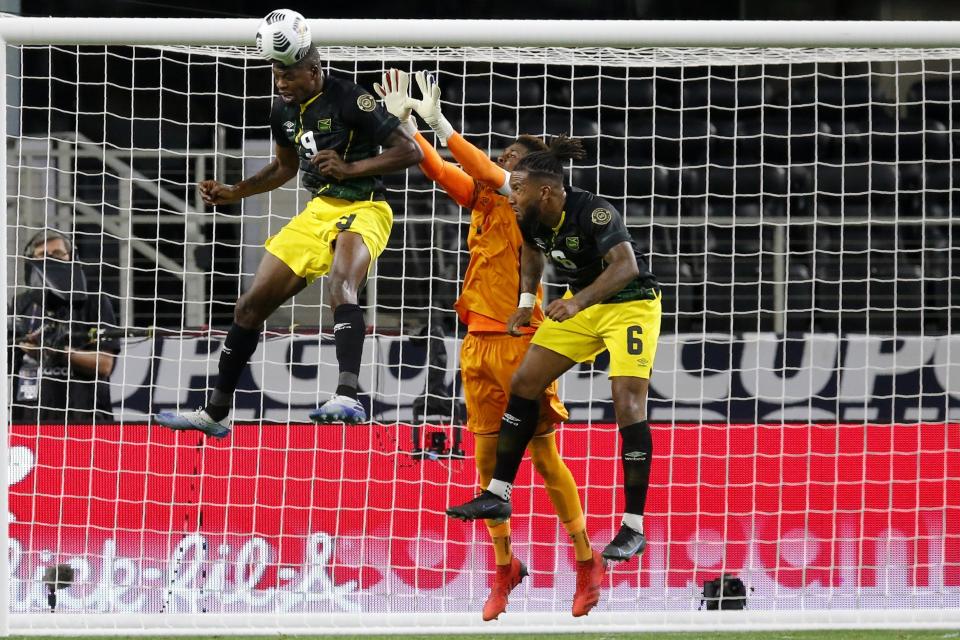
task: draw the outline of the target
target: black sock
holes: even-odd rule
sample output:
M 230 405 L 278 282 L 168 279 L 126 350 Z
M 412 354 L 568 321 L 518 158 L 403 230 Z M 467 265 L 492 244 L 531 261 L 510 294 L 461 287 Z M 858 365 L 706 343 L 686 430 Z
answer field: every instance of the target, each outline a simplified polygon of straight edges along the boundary
M 334 334 L 336 353 L 339 366 L 339 376 L 336 395 L 344 395 L 356 399 L 358 386 L 358 379 L 362 357 L 363 346 L 366 329 L 362 310 L 355 304 L 340 304 L 334 311 Z
M 236 389 L 240 377 L 258 345 L 260 336 L 260 328 L 248 329 L 233 323 L 224 341 L 219 360 L 219 373 L 214 390 L 205 408 L 206 412 L 215 420 L 223 420 L 229 413 L 233 404 L 233 395 Z
M 497 445 L 497 457 L 493 478 L 510 484 L 514 482 L 525 451 L 535 432 L 539 416 L 540 400 L 530 400 L 511 394 L 504 414 L 502 418 Z
M 642 515 L 644 511 L 649 481 L 653 448 L 651 432 L 647 421 L 641 421 L 619 429 L 622 440 L 622 464 L 624 476 L 625 513 Z

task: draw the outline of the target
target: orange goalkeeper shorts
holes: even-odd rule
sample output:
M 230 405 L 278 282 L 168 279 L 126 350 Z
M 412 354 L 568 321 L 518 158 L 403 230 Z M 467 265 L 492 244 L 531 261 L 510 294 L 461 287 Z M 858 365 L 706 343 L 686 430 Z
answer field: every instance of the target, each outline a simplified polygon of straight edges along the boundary
M 511 378 L 524 358 L 533 335 L 519 337 L 498 333 L 468 333 L 462 343 L 460 365 L 468 418 L 467 423 L 468 430 L 480 436 L 498 433 L 510 393 Z M 569 414 L 557 394 L 558 385 L 555 380 L 546 390 L 542 399 L 539 424 L 535 433 L 539 435 L 550 432 L 556 424 L 567 420 Z

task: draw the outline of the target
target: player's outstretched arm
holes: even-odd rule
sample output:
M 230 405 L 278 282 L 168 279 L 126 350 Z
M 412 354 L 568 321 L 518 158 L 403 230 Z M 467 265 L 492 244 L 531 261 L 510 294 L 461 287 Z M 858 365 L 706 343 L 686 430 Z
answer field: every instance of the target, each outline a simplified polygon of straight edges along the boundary
M 521 249 L 520 272 L 520 297 L 517 310 L 507 320 L 507 330 L 511 335 L 518 336 L 522 335 L 520 327 L 529 326 L 537 299 L 537 294 L 544 267 L 544 257 L 542 253 L 537 247 L 524 242 Z
M 476 186 L 473 179 L 458 167 L 442 159 L 436 149 L 418 132 L 414 137 L 423 152 L 423 160 L 419 165 L 425 176 L 440 185 L 448 195 L 462 207 L 472 208 L 474 204 L 474 197 Z
M 416 77 L 422 96 L 421 101 L 414 101 L 414 108 L 435 131 L 443 144 L 449 148 L 454 157 L 468 175 L 498 190 L 502 190 L 507 183 L 509 175 L 506 171 L 494 162 L 482 151 L 467 141 L 462 135 L 455 131 L 442 114 L 440 102 L 440 89 L 434 77 L 422 71 L 418 71 Z
M 436 182 L 461 206 L 472 207 L 475 184 L 472 178 L 452 164 L 443 160 L 434 147 L 418 132 L 415 118 L 411 112 L 419 103 L 408 95 L 409 76 L 405 71 L 390 68 L 383 73 L 382 83 L 374 83 L 374 90 L 383 100 L 386 110 L 392 115 L 398 118 L 405 129 L 412 134 L 423 155 L 423 159 L 419 165 L 425 176 Z
M 610 249 L 603 258 L 607 266 L 595 281 L 570 298 L 554 300 L 545 308 L 545 315 L 558 322 L 571 318 L 581 310 L 603 301 L 618 293 L 629 283 L 639 275 L 639 269 L 630 241 L 623 241 Z
M 254 175 L 234 185 L 227 185 L 214 180 L 203 181 L 199 185 L 199 189 L 203 202 L 209 206 L 228 204 L 239 201 L 243 198 L 276 189 L 284 184 L 296 175 L 299 167 L 299 159 L 295 150 L 291 147 L 275 145 L 275 156 L 272 161 Z

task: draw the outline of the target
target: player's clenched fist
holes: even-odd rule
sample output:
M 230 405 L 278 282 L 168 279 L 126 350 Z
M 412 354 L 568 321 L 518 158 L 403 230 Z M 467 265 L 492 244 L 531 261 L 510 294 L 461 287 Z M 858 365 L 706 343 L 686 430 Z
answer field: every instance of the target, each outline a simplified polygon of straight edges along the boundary
M 518 307 L 508 319 L 506 324 L 508 333 L 513 336 L 518 337 L 524 334 L 520 331 L 520 327 L 529 326 L 532 318 L 533 311 L 533 307 Z
M 214 180 L 207 180 L 199 183 L 199 192 L 204 203 L 211 206 L 216 205 L 228 204 L 239 201 L 241 198 L 235 186 L 224 184 Z
M 336 151 L 329 149 L 324 149 L 316 153 L 310 161 L 317 169 L 322 174 L 340 180 L 351 177 L 351 168 L 350 163 L 345 162 Z
M 581 309 L 579 304 L 572 298 L 554 300 L 545 308 L 545 315 L 554 321 L 561 322 L 575 316 Z

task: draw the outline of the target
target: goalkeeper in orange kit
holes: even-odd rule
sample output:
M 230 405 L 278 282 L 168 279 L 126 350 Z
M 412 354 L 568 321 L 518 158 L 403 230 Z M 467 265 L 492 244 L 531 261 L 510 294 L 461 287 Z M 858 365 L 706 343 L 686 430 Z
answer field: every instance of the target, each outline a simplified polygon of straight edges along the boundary
M 525 260 L 542 260 L 541 255 L 522 251 L 523 240 L 508 198 L 509 170 L 527 154 L 547 148 L 541 139 L 523 134 L 507 147 L 495 163 L 455 131 L 441 113 L 439 88 L 431 76 L 419 71 L 416 76 L 424 99 L 417 101 L 408 96 L 409 75 L 393 68 L 383 74 L 383 85 L 373 85 L 386 107 L 415 138 L 425 156 L 420 166 L 425 175 L 439 184 L 459 205 L 471 209 L 471 224 L 468 236 L 470 259 L 456 311 L 468 330 L 462 345 L 460 365 L 468 416 L 467 426 L 475 437 L 475 460 L 482 490 L 492 478 L 496 457 L 498 432 L 510 392 L 511 378 L 524 357 L 537 326 L 543 319 L 540 287 L 536 294 L 520 293 L 520 265 Z M 584 616 L 599 602 L 599 588 L 607 565 L 601 556 L 591 549 L 576 483 L 557 450 L 555 426 L 569 417 L 553 382 L 541 398 L 540 422 L 528 447 L 535 469 L 543 480 L 552 504 L 573 542 L 577 563 L 577 584 L 572 607 L 573 616 Z M 507 606 L 509 594 L 528 573 L 524 565 L 511 553 L 509 521 L 485 520 L 495 549 L 496 572 L 494 582 L 483 611 L 484 620 L 494 620 Z M 452 153 L 463 169 L 443 160 L 434 147 L 419 134 L 411 111 L 415 109 Z M 533 308 L 531 323 L 511 336 L 507 328 L 514 316 L 524 316 Z

